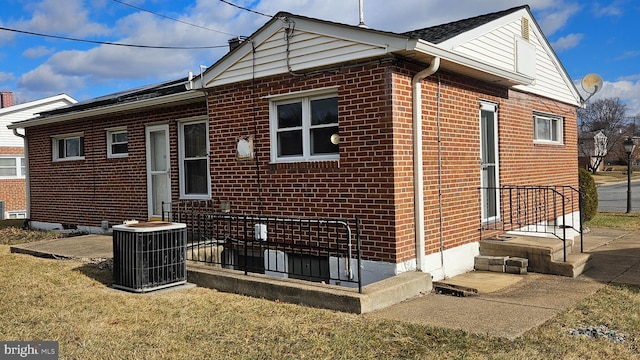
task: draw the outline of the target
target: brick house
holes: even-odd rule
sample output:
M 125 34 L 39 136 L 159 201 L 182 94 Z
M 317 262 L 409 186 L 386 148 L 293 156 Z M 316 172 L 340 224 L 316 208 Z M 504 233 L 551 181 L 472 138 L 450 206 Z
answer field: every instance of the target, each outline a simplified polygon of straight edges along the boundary
M 31 118 L 41 112 L 73 104 L 77 101 L 65 94 L 58 95 L 20 104 L 14 104 L 13 92 L 3 90 L 0 94 L 0 200 L 2 204 L 0 211 L 0 219 L 11 218 L 23 218 L 27 217 L 26 165 L 23 138 L 7 128 L 10 123 Z
M 151 219 L 159 217 L 161 201 L 206 200 L 229 204 L 231 213 L 282 216 L 360 218 L 366 283 L 418 268 L 439 280 L 472 269 L 481 236 L 481 225 L 499 221 L 503 210 L 498 189 L 504 185 L 551 185 L 578 186 L 576 109 L 583 101 L 526 5 L 434 27 L 403 33 L 392 33 L 280 13 L 247 38 L 236 41 L 233 49 L 199 76 L 109 96 L 11 125 L 26 130 L 31 168 L 31 223 L 41 226 L 66 224 L 98 230 L 103 222 L 118 223 L 128 218 Z M 566 210 L 557 217 L 579 217 L 578 211 Z

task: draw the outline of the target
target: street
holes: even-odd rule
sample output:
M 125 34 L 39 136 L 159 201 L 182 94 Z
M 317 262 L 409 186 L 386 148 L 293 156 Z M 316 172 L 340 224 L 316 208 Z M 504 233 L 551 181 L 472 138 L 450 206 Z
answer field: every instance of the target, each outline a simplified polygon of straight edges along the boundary
M 598 195 L 598 211 L 607 212 L 626 212 L 627 208 L 627 182 L 608 185 L 601 185 L 597 187 Z M 640 184 L 639 180 L 631 183 L 632 212 L 640 212 Z

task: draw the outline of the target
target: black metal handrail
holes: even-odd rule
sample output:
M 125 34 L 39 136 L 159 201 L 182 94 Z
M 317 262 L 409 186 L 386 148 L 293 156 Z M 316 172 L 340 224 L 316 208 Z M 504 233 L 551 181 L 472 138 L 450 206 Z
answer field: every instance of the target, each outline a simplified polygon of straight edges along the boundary
M 480 235 L 483 239 L 483 231 L 497 231 L 502 232 L 513 231 L 551 234 L 565 243 L 567 239 L 567 230 L 572 230 L 580 234 L 580 252 L 584 251 L 583 243 L 582 196 L 579 190 L 571 186 L 518 186 L 506 185 L 498 188 L 494 187 L 484 187 L 479 189 L 481 193 L 480 198 L 488 198 L 486 194 L 497 194 L 493 197 L 496 201 L 493 208 L 497 210 L 496 215 L 490 219 L 481 219 Z M 572 215 L 577 211 L 580 211 L 580 220 L 576 221 Z M 565 262 L 567 261 L 566 244 L 563 249 Z M 566 220 L 569 214 L 571 219 Z
M 292 278 L 341 285 L 356 285 L 362 293 L 360 224 L 358 219 L 295 218 L 291 217 L 241 215 L 216 212 L 214 201 L 182 201 L 178 203 L 163 203 L 162 219 L 187 224 L 187 259 L 226 268 L 244 271 L 245 275 L 249 273 L 263 273 L 276 276 L 280 274 Z

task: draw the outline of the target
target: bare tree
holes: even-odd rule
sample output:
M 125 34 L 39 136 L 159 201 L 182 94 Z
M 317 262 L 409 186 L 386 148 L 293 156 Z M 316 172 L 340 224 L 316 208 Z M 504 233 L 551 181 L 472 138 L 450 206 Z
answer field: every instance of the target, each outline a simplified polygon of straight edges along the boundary
M 615 149 L 621 146 L 622 142 L 629 136 L 628 130 L 626 113 L 627 109 L 626 105 L 621 102 L 618 97 L 599 99 L 589 103 L 584 109 L 578 109 L 577 113 L 580 125 L 579 130 L 579 142 L 578 146 L 579 156 L 584 156 L 592 159 L 588 163 L 588 167 L 591 172 L 595 174 L 604 158 Z M 606 141 L 602 141 L 603 138 L 595 135 L 601 133 L 606 137 Z

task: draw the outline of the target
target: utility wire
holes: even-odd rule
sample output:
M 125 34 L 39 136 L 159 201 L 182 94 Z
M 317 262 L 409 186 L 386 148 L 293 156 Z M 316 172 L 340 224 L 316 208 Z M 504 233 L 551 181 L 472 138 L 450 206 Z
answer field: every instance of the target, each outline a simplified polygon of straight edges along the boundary
M 218 0 L 226 4 L 237 8 L 243 10 L 250 12 L 267 17 L 272 18 L 272 16 L 254 10 L 240 6 L 225 0 Z
M 192 46 L 194 47 L 186 46 L 162 46 L 144 45 L 121 43 L 113 42 L 82 39 L 39 33 L 3 27 L 0 27 L 0 31 L 1 30 L 37 36 L 80 42 L 97 44 L 118 46 L 139 48 L 158 49 L 192 50 L 205 49 L 221 48 L 228 47 L 228 45 L 204 46 Z
M 198 28 L 227 35 L 234 36 L 238 36 L 237 34 L 233 34 L 213 29 L 209 28 L 199 25 L 191 23 L 178 19 L 174 18 L 149 10 L 118 0 L 113 0 L 113 1 L 126 6 L 145 12 L 164 18 L 184 24 Z

